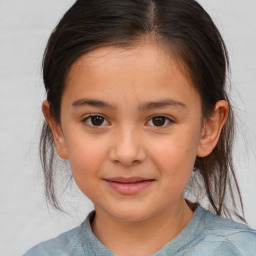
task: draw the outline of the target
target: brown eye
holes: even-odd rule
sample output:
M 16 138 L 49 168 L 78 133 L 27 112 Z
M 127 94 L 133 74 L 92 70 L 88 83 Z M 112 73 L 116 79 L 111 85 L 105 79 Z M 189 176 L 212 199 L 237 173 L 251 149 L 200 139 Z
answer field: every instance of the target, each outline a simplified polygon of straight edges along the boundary
M 161 127 L 159 128 L 167 126 L 171 123 L 173 123 L 173 122 L 170 118 L 163 116 L 156 116 L 152 118 L 151 118 L 148 123 L 149 123 L 150 126 Z
M 106 122 L 108 123 L 104 117 L 98 115 L 92 116 L 92 115 L 88 117 L 87 117 L 83 120 L 82 121 L 86 123 L 88 125 L 93 127 L 100 126 L 104 126 L 105 121 Z
M 164 125 L 166 120 L 165 119 L 167 118 L 163 117 L 154 117 L 153 120 L 153 124 L 156 126 L 163 126 Z
M 94 126 L 99 126 L 103 123 L 104 119 L 103 117 L 99 116 L 93 116 L 92 118 L 91 116 L 91 121 Z

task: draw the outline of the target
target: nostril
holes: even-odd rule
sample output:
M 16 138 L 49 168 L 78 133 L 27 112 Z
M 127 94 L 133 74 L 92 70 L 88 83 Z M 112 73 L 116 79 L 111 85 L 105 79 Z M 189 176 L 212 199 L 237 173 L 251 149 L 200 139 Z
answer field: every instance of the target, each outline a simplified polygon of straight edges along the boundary
M 136 165 L 144 161 L 146 156 L 142 139 L 138 137 L 138 132 L 128 130 L 127 126 L 124 130 L 114 134 L 116 135 L 112 137 L 110 142 L 111 144 L 109 145 L 110 149 L 109 154 L 109 158 L 112 162 L 116 164 L 120 164 L 126 167 Z

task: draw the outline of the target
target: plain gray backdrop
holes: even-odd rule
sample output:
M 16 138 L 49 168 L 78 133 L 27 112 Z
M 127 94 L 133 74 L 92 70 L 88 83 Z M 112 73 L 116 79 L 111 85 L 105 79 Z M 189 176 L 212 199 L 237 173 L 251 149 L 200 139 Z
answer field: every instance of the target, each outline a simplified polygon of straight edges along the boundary
M 42 241 L 56 236 L 62 232 L 78 225 L 92 208 L 92 204 L 73 186 L 72 191 L 66 193 L 63 202 L 70 215 L 63 215 L 47 208 L 43 192 L 43 179 L 37 150 L 41 125 L 43 118 L 41 112 L 41 103 L 45 97 L 41 73 L 41 61 L 45 45 L 52 30 L 66 10 L 75 0 L 11 0 L 0 0 L 0 169 L 1 173 L 0 180 L 0 249 L 1 255 L 15 256 L 21 255 L 34 245 Z M 235 146 L 236 150 L 234 155 L 237 169 L 237 174 L 245 206 L 245 215 L 251 227 L 256 228 L 256 211 L 255 196 L 256 172 L 255 168 L 256 136 L 256 62 L 256 24 L 255 20 L 256 2 L 252 0 L 239 1 L 235 0 L 201 0 L 199 1 L 212 17 L 223 35 L 230 55 L 232 74 L 232 98 L 239 118 L 238 127 L 238 134 Z

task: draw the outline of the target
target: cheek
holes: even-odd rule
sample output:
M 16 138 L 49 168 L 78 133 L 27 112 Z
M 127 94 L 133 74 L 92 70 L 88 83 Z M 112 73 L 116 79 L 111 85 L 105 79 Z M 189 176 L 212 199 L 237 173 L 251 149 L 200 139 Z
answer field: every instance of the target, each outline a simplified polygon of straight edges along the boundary
M 72 173 L 74 178 L 76 182 L 79 187 L 84 185 L 83 183 L 91 182 L 89 178 L 93 176 L 97 176 L 100 169 L 105 156 L 104 144 L 102 140 L 98 140 L 88 137 L 72 136 L 66 141 L 72 141 L 72 143 L 67 143 L 67 149 L 69 161 Z
M 196 156 L 198 141 L 197 136 L 191 136 L 190 134 L 182 133 L 182 136 L 172 136 L 161 139 L 154 143 L 154 147 L 150 150 L 150 154 L 154 160 L 158 162 L 158 164 L 176 167 L 178 169 L 182 168 L 186 166 L 193 166 L 194 161 Z
M 197 150 L 197 140 L 191 136 L 187 136 L 183 132 L 183 136 L 171 137 L 168 140 L 167 138 L 155 144 L 154 150 L 150 151 L 151 158 L 154 163 L 154 165 L 158 167 L 158 171 L 160 175 L 166 182 L 166 186 L 170 186 L 170 183 L 173 189 L 183 189 L 186 185 L 190 178 L 192 173 Z

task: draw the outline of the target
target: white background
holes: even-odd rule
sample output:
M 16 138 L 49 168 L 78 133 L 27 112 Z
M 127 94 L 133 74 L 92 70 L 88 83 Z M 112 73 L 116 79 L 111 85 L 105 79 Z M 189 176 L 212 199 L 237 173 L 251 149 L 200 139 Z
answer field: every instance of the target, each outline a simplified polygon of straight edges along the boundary
M 40 65 L 44 48 L 50 33 L 64 12 L 75 0 L 11 0 L 0 0 L 0 173 L 0 255 L 16 256 L 21 255 L 35 244 L 55 236 L 62 232 L 78 225 L 92 208 L 92 204 L 77 191 L 66 193 L 64 204 L 71 215 L 63 215 L 47 209 L 43 193 L 43 182 L 37 149 L 42 120 L 41 105 L 44 95 Z M 256 211 L 255 196 L 256 172 L 255 168 L 256 136 L 255 128 L 256 124 L 256 48 L 256 24 L 255 20 L 256 2 L 252 0 L 239 1 L 235 0 L 200 0 L 200 2 L 210 14 L 222 33 L 230 54 L 233 86 L 232 95 L 240 121 L 238 123 L 239 129 L 235 155 L 238 177 L 245 205 L 245 214 L 250 226 L 256 229 Z

